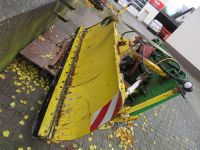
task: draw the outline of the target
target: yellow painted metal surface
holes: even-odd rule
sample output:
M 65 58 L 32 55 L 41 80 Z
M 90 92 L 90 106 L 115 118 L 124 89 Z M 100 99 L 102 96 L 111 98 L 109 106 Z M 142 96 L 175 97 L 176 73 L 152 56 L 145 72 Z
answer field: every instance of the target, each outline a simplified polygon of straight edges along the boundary
M 130 39 L 125 38 L 120 35 L 115 36 L 117 37 L 117 41 L 120 43 L 122 43 L 118 45 L 118 51 L 121 59 L 128 55 L 130 55 L 131 46 L 135 45 L 134 44 Z
M 167 75 L 160 67 L 149 60 L 145 58 L 144 59 L 144 66 L 145 64 L 148 68 L 156 73 L 157 73 L 161 76 L 163 77 L 167 77 Z M 132 55 L 139 61 L 141 62 L 142 60 L 142 56 L 141 56 L 137 53 L 133 51 L 132 50 Z
M 139 118 L 138 115 L 134 116 L 122 117 L 117 117 L 111 121 L 115 122 L 119 122 L 117 123 L 122 122 L 126 122 L 134 120 L 137 120 Z
M 131 55 L 140 61 L 141 61 L 141 56 L 130 49 L 130 43 L 121 47 L 117 45 L 120 37 L 117 33 L 115 23 L 112 23 L 106 26 L 99 24 L 87 29 L 81 27 L 74 41 L 67 60 L 49 103 L 48 107 L 38 132 L 38 136 L 51 141 L 56 142 L 76 139 L 91 132 L 92 131 L 91 127 L 95 119 L 99 117 L 97 114 L 110 103 L 108 110 L 108 116 L 106 115 L 101 119 L 107 118 L 114 119 L 113 122 L 120 122 L 132 120 L 137 118 L 137 116 L 130 116 L 125 118 L 119 117 L 113 117 L 109 109 L 116 97 L 122 101 L 120 105 L 121 111 L 117 110 L 117 114 L 128 114 L 137 111 L 160 101 L 177 93 L 177 89 L 169 91 L 144 102 L 133 107 L 121 107 L 127 97 L 125 93 L 125 84 L 121 76 L 119 67 L 120 63 L 120 56 L 122 59 L 122 55 Z M 146 59 L 145 59 L 144 63 L 150 69 L 164 77 L 167 75 L 156 65 Z M 99 124 L 98 128 L 107 122 L 107 120 Z M 66 81 L 70 76 L 70 82 Z M 72 65 L 74 61 L 76 61 L 75 65 Z M 73 72 L 71 75 L 70 73 L 73 68 Z
M 142 60 L 142 56 L 136 52 L 132 50 L 131 46 L 132 46 L 135 44 L 128 39 L 124 38 L 120 39 L 122 38 L 119 36 L 118 37 L 118 41 L 124 42 L 126 44 L 118 47 L 119 54 L 121 58 L 121 59 L 127 56 L 127 55 L 135 57 L 137 60 L 137 61 L 141 62 Z M 158 74 L 163 77 L 167 77 L 167 75 L 160 67 L 149 60 L 145 58 L 144 59 L 144 64 L 152 71 Z
M 45 116 L 43 120 L 40 128 L 38 134 L 41 137 L 48 138 L 46 137 L 50 136 L 52 130 L 51 129 L 53 128 L 58 106 L 59 105 L 59 101 L 61 96 L 64 89 L 63 88 L 66 83 L 66 81 L 70 71 L 72 62 L 73 62 L 73 59 L 68 59 L 68 60 L 64 66 L 63 70 L 56 86 L 47 109 Z M 80 42 L 81 44 L 81 36 L 83 33 L 84 29 L 82 26 L 79 31 L 77 35 L 77 36 L 74 41 L 74 45 L 73 45 L 69 55 L 69 58 L 74 58 L 74 57 L 77 52 L 77 46 Z
M 115 95 L 120 91 L 123 101 L 125 98 L 125 88 L 120 75 L 119 70 L 119 60 L 120 60 L 115 48 L 115 35 L 114 24 L 112 23 L 104 27 L 99 24 L 93 27 L 88 29 L 82 42 L 75 69 L 72 77 L 72 81 L 67 90 L 62 106 L 60 110 L 59 118 L 54 130 L 51 141 L 57 142 L 64 140 L 72 140 L 80 137 L 90 132 L 91 122 L 95 112 L 105 106 L 108 102 L 112 100 Z M 52 109 L 48 109 L 47 112 L 48 116 L 43 117 L 46 118 L 43 122 L 44 127 L 41 130 L 40 135 L 45 134 L 45 131 L 49 126 L 45 123 L 49 120 L 53 120 L 49 117 L 51 117 Z M 51 97 L 55 100 L 57 97 Z M 66 72 L 65 67 L 63 72 Z
M 180 91 L 177 89 L 172 89 L 174 90 L 170 90 L 160 95 L 154 97 L 140 104 L 136 105 L 132 107 L 124 108 L 124 110 L 122 111 L 119 112 L 122 113 L 129 114 L 144 108 L 157 103 L 165 99 L 174 95 L 178 93 Z
M 141 62 L 142 60 L 142 56 L 136 52 L 132 50 L 130 45 L 123 45 L 125 46 L 120 46 L 119 49 L 120 57 L 123 58 L 128 55 L 130 56 L 132 55 L 135 59 L 136 57 L 137 61 Z M 144 64 L 152 71 L 158 74 L 163 77 L 167 77 L 167 75 L 160 67 L 149 60 L 145 58 L 144 59 Z
M 122 59 L 128 55 L 130 55 L 131 48 L 130 45 L 122 45 L 124 46 L 119 46 L 118 48 L 120 55 L 121 60 Z

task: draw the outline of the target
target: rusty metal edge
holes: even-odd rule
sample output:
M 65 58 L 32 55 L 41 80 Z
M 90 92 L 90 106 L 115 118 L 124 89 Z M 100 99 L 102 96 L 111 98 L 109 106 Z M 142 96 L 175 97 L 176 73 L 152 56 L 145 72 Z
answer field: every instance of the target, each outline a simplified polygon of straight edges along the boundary
M 67 61 L 69 53 L 68 52 L 71 48 L 75 39 L 75 36 L 74 39 L 73 37 L 69 43 L 69 46 L 66 51 L 64 57 L 64 58 L 61 64 L 61 68 L 60 66 L 57 74 L 56 76 L 55 76 L 53 81 L 46 96 L 44 101 L 42 105 L 36 120 L 35 121 L 32 128 L 32 135 L 34 138 L 39 139 L 38 135 L 37 134 L 41 125 L 42 121 L 48 107 L 50 101 L 49 101 L 52 95 L 56 85 L 62 72 L 62 69 L 65 64 L 66 60 Z M 76 34 L 77 34 L 80 28 L 78 28 L 75 33 Z

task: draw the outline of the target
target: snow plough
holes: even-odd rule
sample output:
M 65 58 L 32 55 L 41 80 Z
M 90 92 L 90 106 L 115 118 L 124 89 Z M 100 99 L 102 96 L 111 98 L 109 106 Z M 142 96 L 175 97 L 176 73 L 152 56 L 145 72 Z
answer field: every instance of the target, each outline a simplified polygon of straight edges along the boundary
M 76 139 L 96 130 L 110 122 L 125 122 L 137 119 L 139 114 L 162 103 L 179 95 L 183 96 L 188 92 L 192 92 L 192 85 L 189 81 L 187 74 L 183 71 L 178 63 L 167 51 L 163 49 L 154 42 L 149 42 L 145 40 L 140 36 L 136 36 L 134 40 L 125 38 L 125 35 L 135 31 L 129 31 L 119 35 L 116 28 L 117 24 L 113 21 L 105 20 L 89 28 L 82 27 L 78 28 L 65 53 L 60 68 L 51 85 L 34 126 L 33 131 L 33 136 L 39 139 L 56 142 Z

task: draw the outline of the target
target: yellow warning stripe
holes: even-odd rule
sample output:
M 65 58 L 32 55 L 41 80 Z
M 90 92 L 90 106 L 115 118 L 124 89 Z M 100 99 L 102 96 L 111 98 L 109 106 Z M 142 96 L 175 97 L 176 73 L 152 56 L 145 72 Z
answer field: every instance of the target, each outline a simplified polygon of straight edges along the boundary
M 124 111 L 120 111 L 121 115 L 123 113 L 129 114 L 135 112 L 144 108 L 148 106 L 152 105 L 161 101 L 178 93 L 178 89 L 172 89 L 174 90 L 170 90 L 162 94 L 152 98 L 148 100 L 147 101 L 140 104 L 136 105 L 132 107 L 124 108 Z

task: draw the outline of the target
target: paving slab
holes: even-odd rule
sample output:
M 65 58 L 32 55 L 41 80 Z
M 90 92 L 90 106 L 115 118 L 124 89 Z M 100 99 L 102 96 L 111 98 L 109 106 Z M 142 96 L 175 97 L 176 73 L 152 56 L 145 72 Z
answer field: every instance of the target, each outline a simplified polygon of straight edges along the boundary
M 117 124 L 111 128 L 106 130 L 98 130 L 77 140 L 61 142 L 57 144 L 53 143 L 48 143 L 44 141 L 33 139 L 31 135 L 32 126 L 44 99 L 45 95 L 48 90 L 49 85 L 52 80 L 42 74 L 40 69 L 34 66 L 30 63 L 19 57 L 2 73 L 5 75 L 5 79 L 0 79 L 0 150 L 16 150 L 21 147 L 25 150 L 30 147 L 34 150 L 66 150 L 73 149 L 86 150 L 91 149 L 91 146 L 95 146 L 99 149 L 106 150 L 119 150 L 125 148 L 121 148 L 120 141 L 115 135 L 116 130 L 120 127 L 126 127 L 126 124 Z M 140 115 L 139 119 L 133 122 L 134 128 L 133 127 L 134 148 L 129 148 L 127 149 L 148 150 L 192 150 L 200 150 L 200 122 L 198 116 L 198 112 L 194 106 L 193 100 L 199 101 L 200 94 L 199 90 L 200 84 L 191 76 L 190 76 L 197 89 L 188 95 L 188 101 L 179 96 Z M 81 14 L 85 10 L 86 14 L 90 12 L 97 14 L 97 19 L 95 22 L 101 19 L 102 15 L 98 16 L 98 11 L 89 8 L 81 2 L 79 1 L 76 6 L 81 5 Z M 74 29 L 85 21 L 87 21 L 87 15 L 85 17 L 75 23 L 74 24 Z M 127 30 L 126 26 L 120 25 L 120 32 L 123 32 Z M 8 136 L 2 133 L 7 133 L 4 131 L 10 131 Z M 61 23 L 59 25 L 63 28 L 66 25 Z M 15 102 L 15 105 L 10 106 L 10 102 Z M 85 25 L 90 25 L 89 22 L 85 22 Z M 24 118 L 25 115 L 29 115 L 27 119 Z M 108 138 L 109 134 L 113 136 L 112 138 Z M 20 88 L 20 92 L 15 91 Z M 28 102 L 22 101 L 19 100 L 25 100 Z M 90 16 L 95 17 L 94 14 Z

